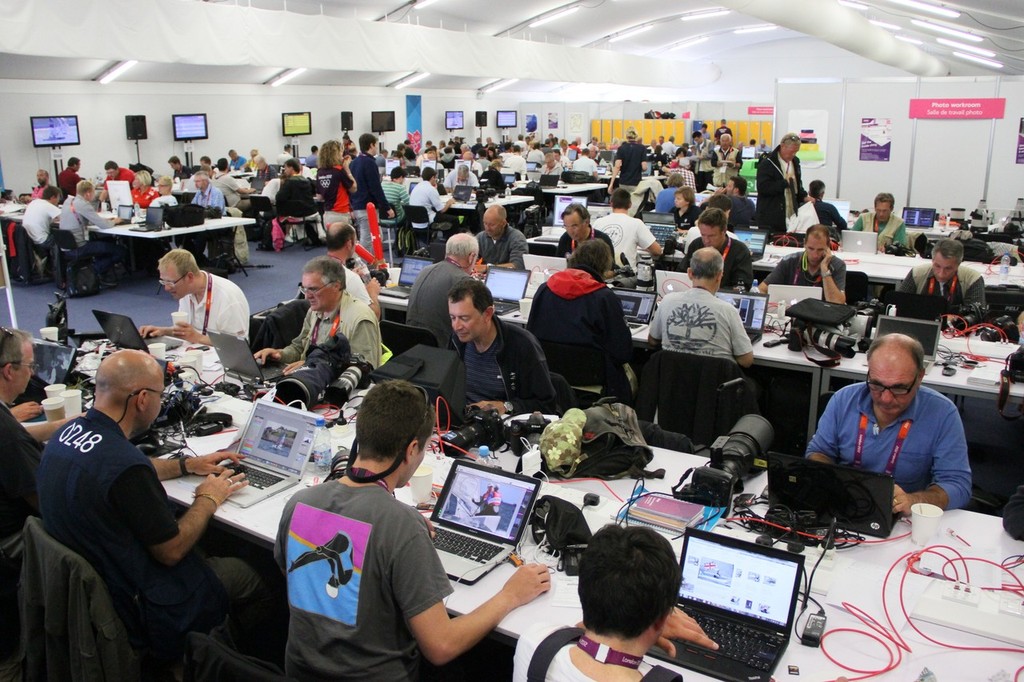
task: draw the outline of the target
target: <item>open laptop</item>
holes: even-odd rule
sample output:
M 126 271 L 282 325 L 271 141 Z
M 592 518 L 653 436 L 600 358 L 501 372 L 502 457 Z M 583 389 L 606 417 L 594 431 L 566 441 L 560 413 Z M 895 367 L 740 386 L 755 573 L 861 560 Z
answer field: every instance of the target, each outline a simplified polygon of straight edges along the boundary
M 541 188 L 548 187 L 557 187 L 559 180 L 560 175 L 554 174 L 541 174 L 539 178 L 539 184 Z
M 249 181 L 249 185 L 252 190 L 257 193 L 261 193 L 264 189 L 266 185 L 266 180 L 261 178 L 254 177 Z
M 545 256 L 530 254 L 524 254 L 523 257 L 525 270 L 532 272 L 539 272 L 544 274 L 545 279 L 555 273 L 567 269 L 567 262 L 566 258 L 553 256 Z
M 849 253 L 873 254 L 877 252 L 877 245 L 878 233 L 861 231 L 847 230 L 842 231 L 842 251 Z
M 41 380 L 46 385 L 66 383 L 76 360 L 76 349 L 65 345 L 45 340 L 33 339 L 34 359 L 36 365 L 35 376 Z
M 924 365 L 926 371 L 934 364 L 941 335 L 941 323 L 936 320 L 922 320 L 910 318 L 883 315 L 878 317 L 874 335 L 875 339 L 891 333 L 901 333 L 916 339 L 921 343 L 924 353 Z
M 104 187 L 108 193 L 109 203 L 111 207 L 118 207 L 126 205 L 130 207 L 134 205 L 129 181 L 107 180 Z
M 736 229 L 735 233 L 738 239 L 746 244 L 751 254 L 752 261 L 757 261 L 762 259 L 770 235 L 767 231 L 752 229 Z
M 656 284 L 656 290 L 659 296 L 663 298 L 670 293 L 680 293 L 692 288 L 692 283 L 687 272 L 677 271 L 655 270 Z
M 907 227 L 912 228 L 931 229 L 934 225 L 936 213 L 936 209 L 932 208 L 927 208 L 905 207 L 902 213 L 902 217 Z
M 710 650 L 688 642 L 674 641 L 676 654 L 673 658 L 657 647 L 651 650 L 652 655 L 721 680 L 736 682 L 768 682 L 788 644 L 793 627 L 804 560 L 803 555 L 755 544 L 741 539 L 687 528 L 680 560 L 682 579 L 677 605 L 697 621 L 707 635 L 721 646 L 718 650 Z
M 887 291 L 883 297 L 883 302 L 887 305 L 896 305 L 896 317 L 921 319 L 922 320 L 938 320 L 948 311 L 948 302 L 946 297 L 894 291 Z
M 134 209 L 133 205 L 126 205 L 122 204 L 117 206 L 116 213 L 118 219 L 130 223 L 136 222 L 136 218 L 134 214 Z
M 282 363 L 269 361 L 262 366 L 257 362 L 247 342 L 232 335 L 214 332 L 208 332 L 212 344 L 217 352 L 225 374 L 234 376 L 246 383 L 255 381 L 260 382 L 272 382 L 282 377 L 286 365 Z
M 148 344 L 155 343 L 162 343 L 166 344 L 167 349 L 175 348 L 185 343 L 180 339 L 168 336 L 151 337 L 144 340 L 133 320 L 129 316 L 94 309 L 92 312 L 107 338 L 116 345 L 122 348 L 133 349 L 148 352 Z
M 421 270 L 433 263 L 432 259 L 409 256 L 405 256 L 402 261 L 398 284 L 396 287 L 385 287 L 380 290 L 379 294 L 399 298 L 408 298 L 411 293 L 411 289 L 417 278 Z
M 541 164 L 537 162 L 526 161 L 526 170 L 529 172 L 539 171 Z
M 885 538 L 889 536 L 898 517 L 891 512 L 895 481 L 891 475 L 830 463 L 821 462 L 769 451 L 767 473 L 768 477 L 769 507 L 784 506 L 793 512 L 810 511 L 817 515 L 817 520 L 810 525 L 828 527 L 834 519 L 838 528 L 861 534 Z
M 507 268 L 491 267 L 488 271 L 485 283 L 491 293 L 494 300 L 495 314 L 500 315 L 510 312 L 519 308 L 519 301 L 524 297 L 532 272 L 528 270 L 515 270 Z
M 238 445 L 237 452 L 245 457 L 241 464 L 230 466 L 235 470 L 246 475 L 247 485 L 234 493 L 227 499 L 230 503 L 244 508 L 249 507 L 298 483 L 312 450 L 319 415 L 265 400 L 258 400 L 253 404 L 253 408 Z
M 769 284 L 768 291 L 769 307 L 777 311 L 780 302 L 784 302 L 787 308 L 805 299 L 814 299 L 821 300 L 823 295 L 823 288 L 819 287 L 778 284 Z
M 846 200 L 834 199 L 825 199 L 824 201 L 835 207 L 839 215 L 844 221 L 848 221 L 850 210 L 851 202 Z
M 146 209 L 146 215 L 142 224 L 136 227 L 129 228 L 134 231 L 149 232 L 161 231 L 164 227 L 164 205 L 155 205 Z
M 452 190 L 452 196 L 456 202 L 462 203 L 469 202 L 473 193 L 473 188 L 469 185 L 456 185 Z
M 461 583 L 473 584 L 507 559 L 524 536 L 541 483 L 539 480 L 462 460 L 454 460 L 430 519 L 435 531 L 434 544 L 446 572 L 451 579 Z
M 642 220 L 651 232 L 657 243 L 662 245 L 667 241 L 675 241 L 677 237 L 677 233 L 673 215 L 669 213 L 645 212 L 642 215 Z
M 568 206 L 574 203 L 582 204 L 583 208 L 587 206 L 587 197 L 581 196 L 562 194 L 555 195 L 553 207 L 553 226 L 563 226 L 562 214 Z M 596 219 L 591 215 L 591 221 Z
M 515 173 L 503 173 L 502 177 L 504 184 L 508 187 L 514 186 L 516 181 Z
M 717 298 L 727 302 L 734 306 L 738 311 L 745 330 L 752 344 L 757 342 L 762 338 L 768 310 L 768 294 L 746 293 L 719 290 L 716 294 Z
M 617 296 L 623 309 L 623 314 L 631 332 L 636 332 L 650 324 L 655 311 L 658 295 L 655 291 L 644 291 L 616 288 L 612 288 L 613 293 Z

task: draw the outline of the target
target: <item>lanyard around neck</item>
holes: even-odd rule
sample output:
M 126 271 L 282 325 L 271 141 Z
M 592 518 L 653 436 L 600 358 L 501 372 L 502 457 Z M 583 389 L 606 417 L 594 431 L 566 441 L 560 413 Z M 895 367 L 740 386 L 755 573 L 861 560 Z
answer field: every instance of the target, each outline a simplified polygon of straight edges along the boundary
M 320 326 L 320 321 L 318 320 L 314 325 L 311 334 L 309 346 L 311 347 L 316 345 Z M 335 336 L 340 323 L 340 309 L 334 319 L 328 334 L 328 338 Z
M 958 275 L 954 275 L 954 276 L 950 283 L 949 290 L 946 295 L 947 302 L 952 302 L 958 282 Z M 929 296 L 933 295 L 936 282 L 936 279 L 933 274 L 929 279 L 928 294 Z M 941 286 L 940 291 L 941 293 Z
M 206 275 L 207 281 L 205 300 L 205 314 L 201 334 L 206 335 L 212 306 L 212 275 L 209 273 L 203 273 Z M 190 304 L 193 308 L 192 316 L 194 321 L 195 317 L 194 305 L 190 296 Z
M 638 669 L 642 661 L 642 656 L 637 656 L 612 649 L 606 645 L 593 641 L 583 634 L 577 642 L 577 647 L 598 662 L 632 669 Z
M 912 420 L 908 419 L 902 422 L 892 451 L 889 457 L 884 473 L 891 476 L 894 472 L 897 461 L 912 424 Z M 853 465 L 856 468 L 860 468 L 863 454 L 864 442 L 867 434 L 868 416 L 862 413 L 860 419 L 858 433 L 855 445 L 855 449 Z

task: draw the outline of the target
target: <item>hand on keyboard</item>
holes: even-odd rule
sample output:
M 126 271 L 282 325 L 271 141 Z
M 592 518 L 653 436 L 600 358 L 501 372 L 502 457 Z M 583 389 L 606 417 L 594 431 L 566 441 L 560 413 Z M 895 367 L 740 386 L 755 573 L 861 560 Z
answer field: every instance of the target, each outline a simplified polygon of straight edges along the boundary
M 674 609 L 667 620 L 660 638 L 656 644 L 672 656 L 676 654 L 674 643 L 670 640 L 678 640 L 691 642 L 699 646 L 714 650 L 718 649 L 719 645 L 708 637 L 694 619 L 678 609 Z

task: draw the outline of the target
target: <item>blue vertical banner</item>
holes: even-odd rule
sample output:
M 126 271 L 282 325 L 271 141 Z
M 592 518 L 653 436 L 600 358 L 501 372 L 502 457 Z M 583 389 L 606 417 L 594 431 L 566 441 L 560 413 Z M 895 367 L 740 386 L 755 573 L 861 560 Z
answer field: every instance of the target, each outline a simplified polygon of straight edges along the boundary
M 422 119 L 421 96 L 417 95 L 406 95 L 406 124 L 407 130 L 406 137 L 411 143 L 414 150 L 418 155 L 421 152 L 422 140 Z

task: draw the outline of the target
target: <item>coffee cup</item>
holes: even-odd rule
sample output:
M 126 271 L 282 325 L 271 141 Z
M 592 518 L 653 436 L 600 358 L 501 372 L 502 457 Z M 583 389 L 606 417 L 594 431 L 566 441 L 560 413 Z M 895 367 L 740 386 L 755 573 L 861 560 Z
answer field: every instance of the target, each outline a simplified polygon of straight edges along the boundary
M 944 512 L 940 507 L 927 503 L 916 503 L 911 506 L 912 522 L 912 529 L 911 538 L 914 544 L 921 546 L 925 546 L 929 544 L 936 534 L 942 516 Z
M 41 339 L 56 342 L 58 341 L 58 335 L 59 331 L 58 327 L 52 326 L 44 327 L 39 330 L 40 336 Z
M 433 470 L 431 466 L 421 465 L 416 471 L 410 481 L 413 500 L 418 504 L 432 502 Z
M 522 318 L 528 320 L 529 318 L 530 312 L 532 305 L 532 298 L 524 298 L 519 301 L 520 314 Z
M 156 343 L 152 343 L 147 345 L 150 354 L 157 360 L 166 360 L 166 344 L 158 342 Z
M 45 415 L 47 421 L 57 421 L 65 417 L 65 398 L 58 396 L 56 397 L 48 397 L 42 401 L 42 405 Z
M 70 389 L 62 392 L 60 396 L 64 401 L 64 414 L 68 417 L 73 417 L 82 413 L 82 391 L 77 389 Z
M 188 323 L 188 313 L 184 312 L 176 311 L 171 314 L 172 322 L 172 326 L 184 325 Z
M 45 387 L 44 391 L 47 397 L 50 398 L 59 397 L 63 391 L 67 390 L 67 386 L 62 383 L 60 384 L 52 384 Z

